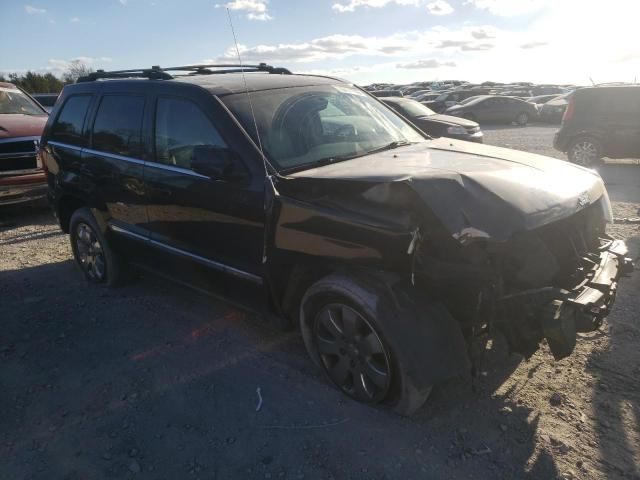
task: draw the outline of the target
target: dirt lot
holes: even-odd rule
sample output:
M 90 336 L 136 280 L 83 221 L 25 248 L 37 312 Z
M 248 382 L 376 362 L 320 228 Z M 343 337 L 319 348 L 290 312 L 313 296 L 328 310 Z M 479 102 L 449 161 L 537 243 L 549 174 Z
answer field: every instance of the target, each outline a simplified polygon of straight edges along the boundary
M 603 330 L 580 337 L 574 356 L 556 363 L 546 350 L 526 362 L 506 354 L 499 338 L 494 342 L 475 393 L 465 378 L 438 387 L 427 405 L 414 418 L 401 418 L 387 411 L 355 404 L 332 388 L 308 359 L 298 335 L 278 333 L 264 322 L 218 300 L 146 274 L 121 289 L 108 291 L 88 287 L 73 265 L 68 241 L 45 210 L 5 210 L 5 223 L 0 229 L 0 412 L 0 479 L 101 479 L 105 478 L 194 479 L 266 478 L 311 479 L 523 478 L 640 479 L 640 272 L 622 282 L 616 306 Z M 618 218 L 638 217 L 640 205 L 640 166 L 635 162 L 609 163 L 603 170 Z M 550 145 L 554 127 L 486 129 L 486 142 L 556 156 Z M 640 226 L 631 223 L 614 226 L 611 233 L 628 241 L 636 258 L 640 247 Z M 264 403 L 257 412 L 258 388 Z

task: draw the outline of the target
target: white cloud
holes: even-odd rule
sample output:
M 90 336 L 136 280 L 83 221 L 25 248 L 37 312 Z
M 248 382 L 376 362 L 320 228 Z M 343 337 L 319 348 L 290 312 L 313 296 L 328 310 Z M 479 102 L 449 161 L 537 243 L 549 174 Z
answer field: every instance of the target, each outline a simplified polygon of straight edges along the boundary
M 80 18 L 78 17 L 71 17 L 69 21 L 73 23 L 76 23 L 80 22 Z
M 24 9 L 26 13 L 30 15 L 39 14 L 44 14 L 48 11 L 46 9 L 32 6 L 33 5 L 24 5 Z
M 458 52 L 486 51 L 495 48 L 495 43 L 477 43 L 477 27 L 467 27 L 457 30 L 449 30 L 443 27 L 435 27 L 429 30 L 414 32 L 404 32 L 381 37 L 337 34 L 313 39 L 305 42 L 276 44 L 261 44 L 253 46 L 238 45 L 243 61 L 252 63 L 262 61 L 276 63 L 304 63 L 328 60 L 337 60 L 353 56 L 395 57 L 397 59 L 411 57 L 421 57 L 441 54 L 443 50 L 448 50 L 447 56 L 453 51 Z M 218 61 L 235 61 L 237 57 L 235 47 L 230 47 L 221 57 L 207 61 L 214 63 Z M 494 30 L 496 36 L 499 30 Z M 476 36 L 472 35 L 475 30 Z
M 551 5 L 555 5 L 557 0 L 471 0 L 467 0 L 464 4 L 470 4 L 481 10 L 486 10 L 494 15 L 508 17 L 528 14 L 542 10 Z
M 447 1 L 443 0 L 436 0 L 432 2 L 427 4 L 427 8 L 430 13 L 434 15 L 447 15 L 453 13 L 454 9 Z
M 360 7 L 381 8 L 393 3 L 400 5 L 405 5 L 417 6 L 424 2 L 422 0 L 349 0 L 348 3 L 337 3 L 333 4 L 332 9 L 340 13 L 353 12 Z
M 395 68 L 408 69 L 430 69 L 444 67 L 456 67 L 456 63 L 452 61 L 441 61 L 433 59 L 428 60 L 421 60 L 413 62 L 402 64 L 397 64 Z
M 268 0 L 234 0 L 225 4 L 217 4 L 215 8 L 226 8 L 230 10 L 242 11 L 247 12 L 247 17 L 249 20 L 266 21 L 271 20 L 272 18 L 268 11 L 268 5 L 267 7 Z
M 124 6 L 127 6 L 128 4 L 128 0 L 119 0 L 119 3 Z
M 78 56 L 70 59 L 58 59 L 52 58 L 48 60 L 48 65 L 38 70 L 47 71 L 54 73 L 61 73 L 69 68 L 70 64 L 75 61 L 78 61 L 88 66 L 93 67 L 99 66 L 105 63 L 111 63 L 113 58 L 105 56 L 101 57 Z
M 546 41 L 531 41 L 533 42 L 529 42 L 521 44 L 520 47 L 522 49 L 532 49 L 541 47 L 546 46 L 550 43 Z

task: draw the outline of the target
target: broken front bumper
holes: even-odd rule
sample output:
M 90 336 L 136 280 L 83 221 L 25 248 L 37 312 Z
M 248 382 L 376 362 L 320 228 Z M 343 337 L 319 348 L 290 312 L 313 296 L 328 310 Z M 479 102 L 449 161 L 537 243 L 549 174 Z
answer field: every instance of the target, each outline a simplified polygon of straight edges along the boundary
M 506 296 L 501 299 L 503 308 L 509 309 L 521 307 L 525 305 L 533 307 L 531 310 L 537 321 L 533 330 L 531 321 L 519 331 L 511 330 L 515 335 L 516 342 L 523 346 L 525 355 L 537 350 L 537 341 L 534 349 L 533 341 L 545 337 L 556 360 L 571 354 L 575 346 L 577 332 L 595 331 L 609 313 L 616 296 L 618 279 L 632 272 L 634 267 L 630 259 L 626 257 L 628 250 L 624 242 L 620 240 L 606 240 L 599 250 L 584 257 L 582 269 L 585 279 L 571 290 L 549 287 L 528 291 Z

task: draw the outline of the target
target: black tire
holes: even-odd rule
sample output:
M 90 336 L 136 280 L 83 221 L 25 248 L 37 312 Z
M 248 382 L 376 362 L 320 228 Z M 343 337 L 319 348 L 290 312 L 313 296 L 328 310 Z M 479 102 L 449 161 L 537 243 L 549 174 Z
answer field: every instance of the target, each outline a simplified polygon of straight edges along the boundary
M 525 126 L 528 124 L 529 120 L 529 115 L 525 112 L 521 112 L 516 116 L 515 123 L 521 126 Z
M 568 157 L 571 162 L 588 168 L 592 168 L 601 166 L 603 162 L 602 157 L 603 148 L 601 142 L 594 138 L 587 136 L 583 136 L 575 139 L 570 143 L 567 152 Z
M 113 251 L 90 209 L 82 207 L 74 212 L 70 221 L 70 238 L 72 250 L 77 264 L 90 284 L 108 287 L 117 286 L 121 280 L 123 263 L 119 255 Z
M 394 339 L 387 334 L 394 320 L 393 316 L 379 313 L 395 311 L 391 305 L 381 309 L 380 305 L 388 303 L 383 293 L 362 282 L 344 275 L 334 274 L 320 280 L 310 287 L 302 300 L 300 320 L 303 338 L 309 355 L 323 370 L 330 381 L 341 390 L 356 401 L 369 404 L 387 404 L 392 406 L 396 412 L 402 415 L 410 415 L 425 403 L 431 391 L 431 386 L 419 390 L 406 385 L 407 371 L 402 371 L 396 354 L 403 345 L 394 345 Z M 352 337 L 348 335 L 347 318 L 357 326 Z M 327 312 L 336 312 L 330 319 L 334 322 L 332 328 L 326 328 Z

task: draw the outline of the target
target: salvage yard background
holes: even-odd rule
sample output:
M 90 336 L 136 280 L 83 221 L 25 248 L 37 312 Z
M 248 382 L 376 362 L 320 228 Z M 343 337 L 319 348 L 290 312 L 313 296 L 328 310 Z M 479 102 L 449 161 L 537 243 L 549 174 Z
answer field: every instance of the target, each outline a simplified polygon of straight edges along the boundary
M 574 355 L 556 363 L 545 349 L 526 362 L 506 353 L 499 339 L 493 343 L 475 392 L 465 378 L 438 387 L 427 405 L 412 418 L 401 418 L 386 410 L 360 406 L 334 390 L 310 361 L 296 333 L 283 334 L 229 304 L 148 275 L 113 291 L 88 287 L 73 263 L 69 243 L 47 210 L 11 209 L 0 216 L 0 319 L 0 479 L 200 478 L 205 479 L 254 478 L 324 479 L 511 478 L 640 479 L 640 272 L 622 282 L 614 310 L 602 331 L 581 335 Z M 611 161 L 600 171 L 608 186 L 616 218 L 626 221 L 613 227 L 610 234 L 627 240 L 637 261 L 640 244 L 640 226 L 632 220 L 640 215 L 640 166 L 637 161 Z M 563 158 L 550 146 L 556 127 L 535 125 L 528 127 L 484 127 L 486 143 Z M 263 401 L 258 412 L 258 388 Z

